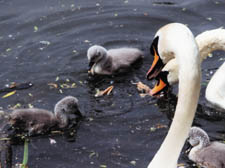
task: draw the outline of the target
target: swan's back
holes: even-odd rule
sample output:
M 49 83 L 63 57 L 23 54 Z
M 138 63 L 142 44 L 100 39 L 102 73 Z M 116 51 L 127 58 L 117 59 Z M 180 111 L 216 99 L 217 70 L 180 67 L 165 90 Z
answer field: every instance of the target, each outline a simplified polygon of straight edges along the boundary
M 143 52 L 136 48 L 119 48 L 117 49 L 111 49 L 107 51 L 108 56 L 112 58 L 113 68 L 114 69 L 116 69 L 130 66 L 132 64 L 138 60 L 142 58 L 143 58 Z
M 223 63 L 223 64 L 215 73 L 212 77 L 206 89 L 206 94 L 205 96 L 208 101 L 214 105 L 215 105 L 221 108 L 225 109 L 225 63 Z

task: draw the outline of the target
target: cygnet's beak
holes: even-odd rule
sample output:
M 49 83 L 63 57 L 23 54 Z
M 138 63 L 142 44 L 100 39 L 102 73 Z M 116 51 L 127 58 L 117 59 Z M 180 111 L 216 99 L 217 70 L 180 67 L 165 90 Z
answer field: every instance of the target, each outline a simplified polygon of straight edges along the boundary
M 158 82 L 157 83 L 154 87 L 150 92 L 151 95 L 154 96 L 159 94 L 163 91 L 164 91 L 168 90 L 169 86 L 169 84 L 167 80 L 167 78 L 168 72 L 164 71 L 159 73 L 157 78 Z
M 188 142 L 188 139 L 187 142 L 185 144 L 186 148 L 185 149 L 185 153 L 188 155 L 192 148 L 191 144 Z
M 146 75 L 146 78 L 150 80 L 157 77 L 160 72 L 164 66 L 164 65 L 161 59 L 156 51 L 154 47 L 153 46 L 154 54 L 154 59 L 152 64 Z
M 89 70 L 91 70 L 92 66 L 96 63 L 91 59 L 89 63 Z

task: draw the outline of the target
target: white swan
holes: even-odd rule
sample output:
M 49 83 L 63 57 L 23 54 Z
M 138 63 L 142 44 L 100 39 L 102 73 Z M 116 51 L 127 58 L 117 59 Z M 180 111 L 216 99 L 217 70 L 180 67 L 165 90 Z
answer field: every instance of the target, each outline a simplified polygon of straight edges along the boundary
M 95 74 L 108 75 L 112 75 L 112 74 L 126 71 L 132 64 L 139 60 L 143 58 L 143 52 L 136 48 L 125 48 L 111 49 L 107 51 L 104 47 L 97 45 L 93 45 L 95 46 L 90 47 L 87 52 L 88 61 L 89 61 L 90 72 L 93 76 Z
M 202 167 L 207 168 L 224 168 L 225 166 L 225 144 L 223 143 L 218 142 L 214 141 L 215 142 L 210 142 L 210 140 L 206 132 L 200 128 L 196 127 L 192 127 L 189 133 L 189 137 L 188 141 L 193 147 L 190 151 L 188 156 L 190 160 L 191 160 L 195 162 Z
M 155 59 L 151 68 L 147 73 L 147 79 L 159 72 L 162 68 L 163 64 L 167 63 L 170 59 L 176 58 L 180 66 L 179 69 L 179 87 L 178 100 L 175 113 L 174 118 L 168 133 L 160 148 L 148 166 L 148 168 L 176 168 L 179 155 L 181 151 L 189 132 L 195 113 L 199 97 L 201 76 L 199 50 L 193 35 L 189 29 L 185 25 L 177 23 L 172 23 L 160 28 L 156 34 L 151 47 L 151 51 L 154 55 Z
M 202 61 L 207 58 L 208 54 L 216 50 L 221 50 L 225 51 L 225 29 L 219 28 L 220 29 L 215 29 L 203 32 L 196 37 L 197 45 L 198 43 L 200 53 L 201 61 Z M 224 62 L 212 77 L 206 89 L 205 96 L 208 101 L 214 105 L 215 105 L 221 108 L 225 109 L 225 64 Z M 165 66 L 162 70 L 163 79 L 162 80 L 170 85 L 172 85 L 178 82 L 178 65 L 176 61 L 176 59 L 171 59 Z M 158 92 L 161 90 L 157 90 Z
M 24 133 L 28 132 L 30 134 L 34 135 L 36 134 L 45 133 L 55 128 L 65 128 L 69 123 L 70 115 L 74 115 L 73 120 L 82 116 L 80 112 L 77 98 L 76 98 L 72 96 L 66 96 L 58 102 L 55 106 L 54 113 L 51 113 L 53 112 L 42 109 L 35 108 L 25 109 L 17 109 L 12 112 L 9 117 L 9 122 L 13 128 L 17 131 Z

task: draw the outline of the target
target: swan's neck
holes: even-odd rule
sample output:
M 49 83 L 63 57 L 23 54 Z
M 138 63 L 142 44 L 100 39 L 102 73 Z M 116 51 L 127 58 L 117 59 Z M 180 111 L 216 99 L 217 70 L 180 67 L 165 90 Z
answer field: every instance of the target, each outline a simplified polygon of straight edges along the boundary
M 221 50 L 225 51 L 225 29 L 220 28 L 218 29 L 217 29 L 206 31 L 198 35 L 196 38 L 197 44 L 198 42 L 199 49 L 201 60 L 202 61 L 207 58 L 208 54 L 216 50 Z
M 198 51 L 195 47 L 195 52 L 191 52 L 183 53 L 185 52 L 175 53 L 180 56 L 179 63 L 179 87 L 178 100 L 177 104 L 174 118 L 168 133 L 164 141 L 159 150 L 148 167 L 149 168 L 177 168 L 177 161 L 186 139 L 192 123 L 195 113 L 199 96 L 200 88 L 200 81 L 201 77 L 200 68 L 200 61 L 198 57 Z M 187 58 L 191 56 L 189 54 L 193 54 L 193 59 Z M 183 59 L 180 58 L 183 57 Z

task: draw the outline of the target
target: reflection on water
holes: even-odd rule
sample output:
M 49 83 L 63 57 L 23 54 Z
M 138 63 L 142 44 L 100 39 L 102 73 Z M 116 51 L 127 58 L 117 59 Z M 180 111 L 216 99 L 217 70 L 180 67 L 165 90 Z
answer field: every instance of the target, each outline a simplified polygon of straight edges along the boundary
M 14 95 L 1 100 L 0 105 L 4 110 L 19 104 L 21 108 L 31 106 L 47 109 L 53 109 L 54 103 L 61 98 L 67 95 L 72 95 L 78 97 L 82 109 L 87 115 L 86 119 L 80 125 L 75 142 L 68 142 L 67 138 L 59 135 L 51 137 L 56 140 L 56 144 L 50 145 L 48 136 L 44 137 L 33 138 L 30 144 L 29 167 L 79 167 L 146 167 L 158 148 L 167 132 L 174 109 L 175 99 L 164 101 L 155 99 L 150 97 L 140 98 L 135 86 L 130 81 L 140 81 L 151 84 L 144 78 L 153 58 L 149 54 L 149 45 L 157 29 L 168 22 L 181 22 L 187 24 L 195 35 L 205 30 L 224 26 L 223 20 L 225 3 L 221 1 L 214 2 L 196 1 L 176 1 L 161 3 L 143 0 L 137 1 L 132 0 L 96 1 L 66 1 L 62 0 L 56 1 L 47 0 L 33 1 L 24 0 L 20 1 L 10 1 L 0 0 L 0 72 L 1 88 L 12 82 L 20 83 L 31 82 L 34 86 L 25 90 L 18 90 Z M 123 46 L 130 46 L 139 48 L 145 52 L 145 58 L 141 67 L 126 74 L 112 77 L 98 77 L 94 79 L 87 75 L 88 66 L 86 51 L 92 44 L 100 44 L 108 49 Z M 213 108 L 209 108 L 204 96 L 204 85 L 201 92 L 200 106 L 194 123 L 200 126 L 209 133 L 211 138 L 220 140 L 224 139 L 225 122 L 224 117 L 211 117 L 211 112 L 218 111 Z M 96 88 L 104 89 L 113 84 L 114 86 L 113 93 L 108 96 L 95 98 Z M 13 146 L 13 163 L 22 162 L 23 146 Z M 216 56 L 203 64 L 203 68 L 209 65 L 216 68 L 219 63 Z M 184 153 L 179 161 L 187 163 Z M 158 124 L 167 126 L 158 129 L 154 129 Z M 208 78 L 203 75 L 203 82 Z M 57 84 L 57 88 L 51 84 Z

